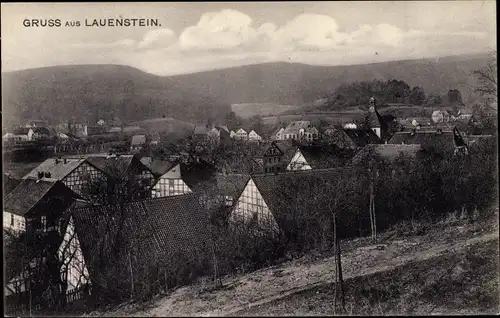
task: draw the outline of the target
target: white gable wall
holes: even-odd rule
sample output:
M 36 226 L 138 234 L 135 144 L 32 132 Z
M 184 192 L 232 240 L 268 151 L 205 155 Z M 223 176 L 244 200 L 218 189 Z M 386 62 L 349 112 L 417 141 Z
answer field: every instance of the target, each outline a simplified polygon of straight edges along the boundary
M 61 267 L 61 280 L 67 282 L 67 292 L 83 287 L 85 284 L 89 283 L 89 274 L 85 262 L 78 237 L 75 231 L 74 226 L 73 219 L 70 218 L 63 241 L 60 246 L 58 252 L 58 257 L 63 263 Z
M 13 232 L 18 234 L 25 231 L 26 229 L 26 222 L 25 217 L 5 211 L 3 213 L 3 225 L 4 229 L 7 229 Z
M 183 194 L 192 193 L 192 191 L 182 179 L 181 176 L 180 165 L 176 165 L 166 173 L 160 177 L 160 178 L 153 188 L 151 193 L 153 198 L 163 197 Z
M 251 178 L 237 201 L 230 216 L 230 222 L 234 223 L 238 222 L 249 223 L 252 219 L 257 218 L 258 225 L 262 228 L 273 229 L 278 229 L 278 226 L 274 217 L 254 182 Z
M 296 152 L 287 167 L 287 170 L 293 170 L 291 171 L 300 170 L 312 170 L 312 168 L 308 163 L 303 155 L 300 151 L 300 149 L 297 149 Z

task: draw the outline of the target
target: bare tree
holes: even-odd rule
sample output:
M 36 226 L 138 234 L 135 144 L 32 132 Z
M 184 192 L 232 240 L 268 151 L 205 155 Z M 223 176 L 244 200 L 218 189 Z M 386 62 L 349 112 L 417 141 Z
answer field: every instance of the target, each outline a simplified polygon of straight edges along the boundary
M 497 101 L 497 84 L 497 71 L 496 50 L 493 54 L 493 57 L 487 64 L 484 68 L 474 71 L 473 73 L 476 77 L 480 85 L 475 89 L 481 96 L 485 97 L 488 105 L 491 109 L 497 110 L 497 109 L 488 104 L 491 102 L 496 103 Z

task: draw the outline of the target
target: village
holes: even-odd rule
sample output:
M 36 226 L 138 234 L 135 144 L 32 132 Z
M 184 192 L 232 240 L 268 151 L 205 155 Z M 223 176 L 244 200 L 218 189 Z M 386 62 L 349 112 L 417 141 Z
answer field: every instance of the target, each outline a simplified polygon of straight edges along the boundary
M 305 245 L 311 238 L 297 238 L 287 221 L 292 210 L 305 203 L 322 219 L 320 206 L 332 206 L 332 198 L 336 198 L 335 209 L 341 208 L 338 202 L 350 198 L 363 206 L 364 194 L 369 195 L 370 226 L 358 216 L 356 220 L 340 219 L 343 237 L 366 233 L 376 236 L 376 223 L 380 230 L 387 226 L 385 217 L 375 215 L 373 185 L 368 192 L 361 181 L 366 173 L 382 170 L 398 161 L 409 167 L 437 155 L 442 158 L 467 157 L 495 141 L 495 136 L 486 134 L 471 134 L 470 130 L 478 120 L 464 110 L 452 115 L 445 111 L 435 110 L 430 118 L 394 119 L 389 123 L 380 115 L 375 98 L 371 98 L 362 121 L 318 128 L 306 120 L 294 121 L 278 129 L 270 136 L 262 136 L 254 130 L 248 132 L 242 128 L 231 130 L 225 125 L 195 126 L 189 136 L 169 144 L 139 127 L 107 127 L 102 119 L 94 127 L 78 124 L 58 127 L 55 136 L 43 122 L 34 121 L 3 135 L 4 142 L 15 144 L 55 140 L 50 149 L 54 154 L 21 178 L 4 174 L 4 229 L 14 237 L 27 239 L 26 265 L 17 266 L 10 274 L 5 290 L 6 299 L 15 299 L 13 307 L 26 306 L 26 295 L 34 292 L 33 288 L 45 288 L 51 293 L 49 299 L 67 306 L 88 302 L 92 295 L 103 296 L 120 288 L 128 290 L 126 281 L 109 288 L 114 271 L 137 269 L 136 278 L 142 273 L 145 264 L 153 264 L 163 273 L 160 285 L 166 286 L 182 284 L 186 279 L 167 277 L 177 267 L 173 264 L 157 262 L 176 255 L 182 259 L 196 255 L 196 251 L 213 250 L 221 243 L 221 232 L 228 239 L 244 232 L 259 240 L 268 236 L 270 246 L 283 236 Z M 112 253 L 113 248 L 130 257 L 130 248 L 135 251 L 134 262 L 121 256 L 103 266 L 102 252 Z M 319 224 L 315 225 L 304 219 L 319 235 L 318 239 L 324 244 L 330 230 Z M 59 260 L 55 274 L 39 268 L 50 259 L 49 254 Z M 119 234 L 106 247 L 103 234 L 107 232 Z M 33 274 L 46 275 L 33 286 Z M 87 143 L 81 141 L 90 139 L 100 135 L 99 142 Z M 146 293 L 154 292 L 155 285 L 142 287 Z M 212 264 L 207 274 L 223 270 Z M 305 224 L 296 224 L 302 219 L 296 218 L 293 226 L 304 229 Z M 396 164 L 392 169 L 392 176 L 403 168 Z M 308 192 L 320 185 L 326 192 Z M 219 232 L 214 237 L 214 223 Z M 301 185 L 308 185 L 309 189 L 301 189 Z

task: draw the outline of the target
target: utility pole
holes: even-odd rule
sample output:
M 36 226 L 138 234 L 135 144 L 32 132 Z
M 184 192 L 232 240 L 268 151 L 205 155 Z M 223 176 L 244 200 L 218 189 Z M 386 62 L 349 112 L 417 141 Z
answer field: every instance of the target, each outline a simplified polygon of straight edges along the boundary
M 334 304 L 334 308 L 336 308 L 337 290 L 337 285 L 340 290 L 341 312 L 344 313 L 345 311 L 345 296 L 343 280 L 341 261 L 341 253 L 340 244 L 337 231 L 336 213 L 334 213 L 333 216 L 334 243 L 335 257 L 335 264 L 336 262 L 335 271 L 335 281 Z

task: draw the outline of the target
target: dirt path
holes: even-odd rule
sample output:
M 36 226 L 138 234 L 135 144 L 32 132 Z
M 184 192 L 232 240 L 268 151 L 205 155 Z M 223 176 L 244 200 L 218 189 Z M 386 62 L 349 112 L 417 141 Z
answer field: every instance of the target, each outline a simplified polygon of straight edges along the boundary
M 152 302 L 149 309 L 134 312 L 121 310 L 106 315 L 161 316 L 218 316 L 233 315 L 241 310 L 286 297 L 296 292 L 332 282 L 334 275 L 333 256 L 321 260 L 306 262 L 299 260 L 268 268 L 224 281 L 224 289 L 212 291 L 205 291 L 201 285 L 194 285 L 176 290 L 172 295 Z M 382 244 L 360 247 L 344 253 L 342 260 L 344 279 L 371 274 L 392 269 L 410 262 L 424 260 L 457 250 L 461 250 L 468 246 L 498 239 L 498 233 L 490 233 L 467 239 L 458 239 L 452 243 L 436 241 L 430 244 L 417 237 L 391 241 Z

